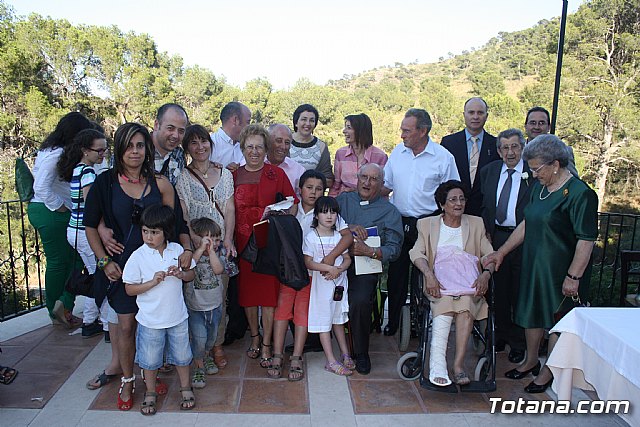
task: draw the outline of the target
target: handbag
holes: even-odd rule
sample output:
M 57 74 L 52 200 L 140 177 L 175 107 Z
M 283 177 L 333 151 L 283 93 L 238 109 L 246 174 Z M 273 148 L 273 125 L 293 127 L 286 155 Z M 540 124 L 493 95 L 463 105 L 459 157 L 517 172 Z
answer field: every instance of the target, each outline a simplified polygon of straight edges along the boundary
M 32 173 L 25 161 L 23 157 L 17 157 L 15 161 L 15 188 L 21 202 L 29 202 L 34 196 L 34 189 L 33 191 L 34 178 Z
M 569 308 L 563 308 L 567 296 L 565 296 L 554 313 L 554 320 L 556 323 L 560 320 L 575 307 L 588 307 L 591 305 L 588 303 L 582 303 L 580 297 L 577 295 L 571 297 L 571 304 Z
M 92 273 L 91 275 L 83 264 L 82 270 L 75 267 L 79 256 L 77 249 L 78 232 L 78 228 L 76 228 L 74 251 L 75 253 L 73 263 L 74 267 L 65 284 L 65 290 L 75 295 L 80 295 L 93 298 L 94 296 L 94 278 Z
M 186 166 L 185 168 L 197 179 L 204 188 L 206 193 L 209 195 L 209 198 L 215 208 L 218 212 L 224 221 L 224 215 L 217 201 L 215 200 L 212 189 L 208 188 L 208 187 L 204 181 L 200 178 L 190 166 Z M 222 169 L 220 175 L 222 176 Z

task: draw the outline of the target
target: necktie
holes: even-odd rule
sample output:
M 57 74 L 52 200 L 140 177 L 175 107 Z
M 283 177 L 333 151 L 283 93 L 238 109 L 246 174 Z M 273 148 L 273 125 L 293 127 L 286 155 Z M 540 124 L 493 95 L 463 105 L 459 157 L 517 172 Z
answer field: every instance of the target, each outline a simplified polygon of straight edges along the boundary
M 472 144 L 472 148 L 471 150 L 469 163 L 470 165 L 470 178 L 471 186 L 473 186 L 475 179 L 478 166 L 479 153 L 478 144 L 478 137 L 472 136 L 471 138 Z
M 511 191 L 512 187 L 512 177 L 515 170 L 513 169 L 507 169 L 508 176 L 504 184 L 499 197 L 498 204 L 496 210 L 496 220 L 501 224 L 506 220 L 507 214 L 507 209 Z

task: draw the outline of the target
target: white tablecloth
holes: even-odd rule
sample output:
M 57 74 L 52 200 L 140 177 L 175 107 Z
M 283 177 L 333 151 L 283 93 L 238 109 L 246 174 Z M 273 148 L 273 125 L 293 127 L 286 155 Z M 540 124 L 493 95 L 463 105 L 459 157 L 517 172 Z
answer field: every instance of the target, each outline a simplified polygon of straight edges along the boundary
M 632 425 L 640 425 L 640 308 L 576 308 L 566 315 L 551 331 L 562 333 L 546 364 L 554 374 L 553 390 L 558 394 L 558 400 L 570 400 L 572 386 L 596 391 L 600 400 L 630 400 L 630 414 L 618 414 Z

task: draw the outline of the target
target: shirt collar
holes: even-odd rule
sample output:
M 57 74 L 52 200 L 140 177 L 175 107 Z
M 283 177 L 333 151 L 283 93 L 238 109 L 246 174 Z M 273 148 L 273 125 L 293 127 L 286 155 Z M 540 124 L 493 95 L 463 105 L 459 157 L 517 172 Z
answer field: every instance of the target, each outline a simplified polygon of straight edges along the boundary
M 232 145 L 236 144 L 235 143 L 235 141 L 233 141 L 231 137 L 228 136 L 222 127 L 220 127 L 217 132 L 219 135 L 221 140 Z
M 410 149 L 403 145 L 402 150 L 403 152 L 407 152 L 411 154 L 412 156 L 417 157 L 422 155 L 426 153 L 430 155 L 436 155 L 435 151 L 434 144 L 437 144 L 430 138 L 429 138 L 424 150 L 416 155 L 413 154 L 413 150 Z
M 524 166 L 524 163 L 522 158 L 521 158 L 514 168 L 515 171 L 521 174 L 522 174 Z M 506 173 L 507 169 L 508 169 L 506 164 L 503 162 L 501 173 L 502 174 Z
M 466 141 L 470 141 L 472 136 L 469 132 L 468 129 L 465 128 L 464 132 L 465 132 Z M 478 141 L 483 141 L 484 131 L 483 129 L 479 134 L 478 134 L 474 136 L 478 138 Z

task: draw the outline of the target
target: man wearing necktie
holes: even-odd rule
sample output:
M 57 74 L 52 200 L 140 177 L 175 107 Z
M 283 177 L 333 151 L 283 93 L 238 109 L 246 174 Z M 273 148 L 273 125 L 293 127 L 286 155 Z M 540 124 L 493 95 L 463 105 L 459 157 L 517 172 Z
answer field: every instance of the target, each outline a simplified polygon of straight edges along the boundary
M 526 140 L 519 129 L 509 129 L 500 133 L 497 138 L 497 152 L 502 159 L 490 163 L 479 172 L 483 196 L 482 215 L 487 232 L 494 248 L 499 248 L 508 238 L 514 229 L 524 219 L 524 208 L 528 204 L 533 183 L 532 174 L 526 162 L 522 161 L 521 156 Z M 498 271 L 494 273 L 495 295 L 496 348 L 500 351 L 504 349 L 505 343 L 510 345 L 509 361 L 517 364 L 523 360 L 526 348 L 523 329 L 512 322 L 512 312 L 517 296 L 520 281 L 521 251 L 519 247 L 508 255 Z
M 469 196 L 466 203 L 465 214 L 481 216 L 482 198 L 481 182 L 479 178 L 482 167 L 500 158 L 496 150 L 496 138 L 483 129 L 488 117 L 488 106 L 482 98 L 474 97 L 465 102 L 463 114 L 466 126 L 462 131 L 446 136 L 442 139 L 441 145 L 453 154 L 461 181 L 469 189 Z

